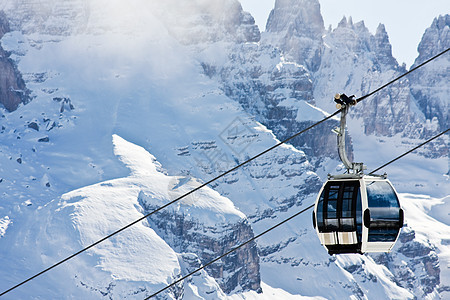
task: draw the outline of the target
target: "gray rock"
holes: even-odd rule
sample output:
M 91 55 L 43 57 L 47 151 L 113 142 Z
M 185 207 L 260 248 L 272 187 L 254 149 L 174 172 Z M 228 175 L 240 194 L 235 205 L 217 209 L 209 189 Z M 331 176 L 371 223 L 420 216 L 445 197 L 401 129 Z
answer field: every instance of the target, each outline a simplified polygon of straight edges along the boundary
M 16 110 L 19 105 L 28 103 L 31 100 L 29 95 L 30 91 L 26 87 L 21 75 L 13 61 L 9 57 L 10 54 L 5 51 L 0 44 L 0 102 L 9 112 Z M 2 11 L 0 11 L 0 40 L 4 34 L 10 31 L 9 23 L 6 14 Z
M 218 224 L 218 227 L 209 227 L 202 224 L 202 220 L 196 220 L 191 217 L 171 211 L 162 211 L 154 214 L 148 218 L 150 225 L 172 248 L 181 253 L 195 253 L 199 258 L 202 264 L 207 263 L 253 237 L 254 235 L 253 230 L 246 220 L 238 223 L 222 224 Z M 222 290 L 226 293 L 252 290 L 261 292 L 259 266 L 259 258 L 255 241 L 251 242 L 231 254 L 226 256 L 219 261 L 207 267 L 206 270 L 218 283 Z M 147 212 L 153 211 L 157 207 L 149 207 L 145 201 L 140 200 L 140 203 Z

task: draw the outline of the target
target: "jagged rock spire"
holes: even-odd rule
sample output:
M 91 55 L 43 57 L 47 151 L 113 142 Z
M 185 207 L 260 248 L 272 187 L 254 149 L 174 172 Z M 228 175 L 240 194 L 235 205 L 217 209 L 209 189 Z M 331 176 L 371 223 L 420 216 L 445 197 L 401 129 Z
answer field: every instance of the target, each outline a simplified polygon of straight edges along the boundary
M 450 92 L 448 73 L 450 65 L 450 55 L 447 53 L 436 60 L 412 73 L 410 77 L 411 87 L 411 91 L 417 102 L 419 108 L 423 113 L 429 124 L 429 129 L 439 131 L 448 128 L 449 120 L 449 105 L 448 96 Z M 448 14 L 443 16 L 442 15 L 434 19 L 430 27 L 426 30 L 418 47 L 419 56 L 416 59 L 412 67 L 416 66 L 446 49 L 450 48 L 450 15 Z
M 441 15 L 433 20 L 431 25 L 425 32 L 420 43 L 419 42 L 418 49 L 419 55 L 415 61 L 413 67 L 423 62 L 433 56 L 446 49 L 450 48 L 450 14 Z
M 320 3 L 316 0 L 277 0 L 274 7 L 269 16 L 266 26 L 266 32 L 282 32 L 287 30 L 297 35 L 305 35 L 314 38 L 322 33 L 324 29 L 324 22 L 320 10 Z
M 378 61 L 383 64 L 393 66 L 399 65 L 398 64 L 397 60 L 393 57 L 392 52 L 392 47 L 387 33 L 384 24 L 380 23 L 377 28 L 375 36 L 375 52 L 377 56 Z
M 320 3 L 316 0 L 277 0 L 274 7 L 269 16 L 266 27 L 267 37 L 277 46 L 283 51 L 287 58 L 304 65 L 311 71 L 316 71 L 320 64 L 322 38 L 321 37 L 325 30 L 322 16 L 320 12 Z

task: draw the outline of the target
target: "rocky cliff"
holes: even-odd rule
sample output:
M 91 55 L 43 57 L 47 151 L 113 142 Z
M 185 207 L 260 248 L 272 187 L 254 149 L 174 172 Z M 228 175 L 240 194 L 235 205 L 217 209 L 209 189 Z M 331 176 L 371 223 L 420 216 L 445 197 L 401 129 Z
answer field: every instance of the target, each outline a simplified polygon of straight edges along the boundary
M 223 49 L 228 60 L 223 64 L 219 64 L 215 61 L 210 61 L 201 55 L 199 55 L 205 74 L 214 79 L 219 80 L 226 95 L 240 103 L 245 110 L 251 115 L 255 115 L 256 120 L 268 127 L 281 141 L 287 138 L 327 116 L 326 112 L 322 111 L 314 106 L 315 102 L 313 95 L 313 82 L 310 72 L 302 65 L 286 60 L 279 49 L 267 44 L 263 41 L 259 44 L 238 45 Z M 289 141 L 295 146 L 315 158 L 322 156 L 337 158 L 336 145 L 336 135 L 330 130 L 338 124 L 335 119 Z M 349 153 L 351 153 L 351 143 L 349 143 Z
M 70 0 L 62 2 L 56 1 L 17 0 L 13 0 L 5 2 L 2 8 L 10 20 L 12 30 L 19 30 L 26 33 L 39 33 L 55 35 L 67 35 L 82 32 L 86 27 L 89 16 L 89 0 Z
M 438 256 L 436 252 L 436 248 L 424 241 L 417 240 L 415 236 L 415 231 L 408 227 L 404 227 L 399 238 L 399 244 L 395 253 L 391 254 L 385 254 L 373 255 L 375 261 L 380 264 L 385 265 L 393 274 L 397 283 L 401 286 L 413 292 L 413 294 L 424 298 L 436 295 L 438 290 L 444 290 L 449 288 L 445 283 L 441 284 L 440 277 L 441 270 Z M 406 260 L 407 264 L 400 263 Z
M 267 21 L 265 38 L 266 42 L 280 48 L 288 60 L 304 65 L 309 71 L 314 72 L 319 68 L 322 54 L 322 37 L 324 29 L 324 24 L 322 16 L 320 12 L 320 5 L 318 1 L 312 0 L 279 0 L 275 2 L 275 7 L 271 12 Z
M 349 117 L 357 119 L 363 124 L 365 134 L 388 137 L 397 135 L 406 138 L 405 143 L 413 145 L 416 138 L 428 138 L 444 130 L 440 124 L 446 123 L 448 109 L 444 107 L 448 102 L 446 98 L 448 82 L 447 73 L 448 57 L 443 57 L 439 61 L 435 61 L 366 99 L 355 107 Z M 323 39 L 325 44 L 320 68 L 314 75 L 315 80 L 314 95 L 318 106 L 330 112 L 332 103 L 320 101 L 326 97 L 327 91 L 334 90 L 351 91 L 358 96 L 365 95 L 406 72 L 405 66 L 400 66 L 392 55 L 391 48 L 384 26 L 380 24 L 375 35 L 370 34 L 363 22 L 353 24 L 352 20 L 344 18 L 334 30 L 327 32 Z M 431 58 L 431 53 L 437 53 L 449 46 L 439 46 L 439 50 L 425 46 L 427 40 L 434 39 L 433 45 L 441 45 L 446 40 L 443 36 L 448 29 L 445 25 L 444 18 L 440 17 L 440 28 L 435 20 L 433 29 L 428 29 L 424 36 L 424 41 L 421 47 L 423 53 L 417 60 L 423 62 L 424 56 Z M 431 157 L 445 157 L 449 152 L 445 137 L 436 142 L 431 144 L 420 154 Z M 428 49 L 426 54 L 424 48 Z
M 448 53 L 441 57 L 433 64 L 420 69 L 413 73 L 410 78 L 411 86 L 411 92 L 416 100 L 418 108 L 424 115 L 427 121 L 429 131 L 442 131 L 449 127 L 449 101 L 448 97 L 450 90 L 448 75 L 450 66 L 450 58 Z M 447 14 L 434 19 L 430 27 L 426 30 L 418 47 L 419 55 L 413 64 L 412 68 L 422 63 L 426 60 L 449 48 L 450 48 L 450 15 Z
M 337 28 L 327 33 L 324 37 L 324 52 L 321 65 L 315 76 L 314 96 L 317 100 L 317 106 L 330 111 L 333 104 L 329 100 L 325 102 L 327 93 L 333 90 L 349 91 L 359 97 L 368 93 L 406 71 L 400 67 L 393 57 L 387 35 L 384 26 L 380 25 L 375 36 L 370 33 L 363 22 L 353 23 L 352 20 L 344 17 Z M 407 126 L 420 126 L 414 111 L 414 104 L 409 92 L 409 81 L 404 80 L 390 87 L 363 101 L 351 111 L 350 117 L 359 118 L 364 124 L 365 134 L 372 134 L 388 136 L 401 132 L 405 135 L 414 135 L 415 131 Z
M 148 217 L 150 225 L 173 249 L 180 253 L 194 253 L 202 264 L 207 263 L 226 252 L 254 237 L 252 228 L 246 220 L 235 222 L 226 222 L 215 224 L 205 224 L 203 219 L 193 214 L 172 210 L 167 210 Z M 261 292 L 259 264 L 259 258 L 255 241 L 248 244 L 236 251 L 231 255 L 225 257 L 219 262 L 207 267 L 206 271 L 218 282 L 222 290 L 226 293 L 238 293 L 251 290 Z M 139 202 L 144 209 L 144 213 L 149 213 L 159 207 L 152 205 L 151 197 L 141 193 L 139 197 Z M 179 182 L 175 181 L 173 186 L 167 187 L 175 193 Z M 180 181 L 190 180 L 185 178 Z
M 0 103 L 9 111 L 14 111 L 21 104 L 27 104 L 30 100 L 30 91 L 26 88 L 25 83 L 13 60 L 9 56 L 11 55 L 3 49 L 0 43 Z M 0 40 L 4 34 L 10 31 L 9 22 L 4 12 L 0 10 Z

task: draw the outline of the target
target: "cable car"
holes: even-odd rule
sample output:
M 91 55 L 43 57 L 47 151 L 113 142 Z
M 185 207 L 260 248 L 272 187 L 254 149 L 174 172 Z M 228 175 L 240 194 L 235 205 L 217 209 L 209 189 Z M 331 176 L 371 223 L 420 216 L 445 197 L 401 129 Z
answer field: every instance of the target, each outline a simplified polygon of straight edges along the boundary
M 366 175 L 362 173 L 365 167 L 362 163 L 354 163 L 349 161 L 345 152 L 345 120 L 349 105 L 351 98 L 344 95 L 338 95 L 334 98 L 339 101 L 337 106 L 341 111 L 341 123 L 338 132 L 338 149 L 339 155 L 347 170 L 347 174 L 329 175 L 328 179 L 322 187 L 316 201 L 313 213 L 313 224 L 321 243 L 327 250 L 330 255 L 346 253 L 386 252 L 391 251 L 397 240 L 403 224 L 404 214 L 401 208 L 397 194 L 393 186 L 387 178 L 386 174 L 382 175 Z
M 327 249 L 329 254 L 379 252 L 390 252 L 398 238 L 400 229 L 403 225 L 403 213 L 396 192 L 389 180 L 384 176 L 377 176 L 345 174 L 331 176 L 321 189 L 313 213 L 313 223 L 321 243 Z

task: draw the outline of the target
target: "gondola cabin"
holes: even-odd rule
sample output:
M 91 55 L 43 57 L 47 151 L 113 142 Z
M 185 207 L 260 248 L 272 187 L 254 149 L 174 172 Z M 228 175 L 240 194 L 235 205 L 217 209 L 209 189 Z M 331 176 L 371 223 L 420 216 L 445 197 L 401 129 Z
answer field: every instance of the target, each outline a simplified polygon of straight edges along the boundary
M 397 194 L 391 183 L 383 176 L 372 176 L 360 174 L 344 174 L 331 176 L 321 189 L 317 198 L 313 214 L 313 225 L 317 232 L 321 243 L 327 250 L 329 254 L 379 252 L 390 252 L 399 236 L 400 229 L 403 225 L 403 211 L 400 206 Z

